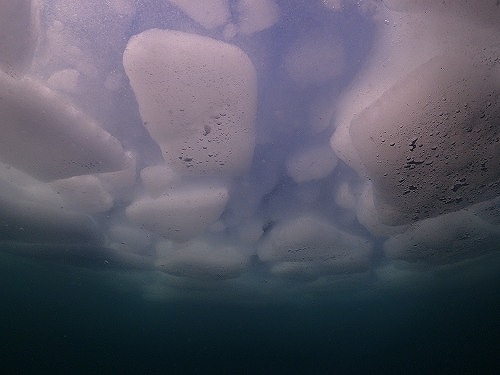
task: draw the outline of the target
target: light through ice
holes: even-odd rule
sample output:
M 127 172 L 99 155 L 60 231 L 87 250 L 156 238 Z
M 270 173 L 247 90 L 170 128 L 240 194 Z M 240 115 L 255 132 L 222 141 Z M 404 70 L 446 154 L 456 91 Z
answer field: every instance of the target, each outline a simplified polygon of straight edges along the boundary
M 220 293 L 263 297 L 301 293 L 322 293 L 345 288 L 363 290 L 460 282 L 486 275 L 499 262 L 500 236 L 500 8 L 495 1 L 403 1 L 156 0 L 138 1 L 21 0 L 0 2 L 0 251 L 41 261 L 51 261 L 120 275 L 136 282 L 148 299 L 195 293 L 198 297 Z

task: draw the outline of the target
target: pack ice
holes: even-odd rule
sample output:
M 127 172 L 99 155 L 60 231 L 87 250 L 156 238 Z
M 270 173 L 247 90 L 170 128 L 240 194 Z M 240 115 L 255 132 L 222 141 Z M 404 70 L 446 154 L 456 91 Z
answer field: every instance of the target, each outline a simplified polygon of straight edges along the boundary
M 103 272 L 139 270 L 139 283 L 148 299 L 187 294 L 228 296 L 308 295 L 336 290 L 390 288 L 428 280 L 446 270 L 452 281 L 482 275 L 483 264 L 498 264 L 500 245 L 500 8 L 496 1 L 452 2 L 393 0 L 338 1 L 212 0 L 151 0 L 142 4 L 133 1 L 21 0 L 0 2 L 0 250 L 5 253 L 99 269 Z

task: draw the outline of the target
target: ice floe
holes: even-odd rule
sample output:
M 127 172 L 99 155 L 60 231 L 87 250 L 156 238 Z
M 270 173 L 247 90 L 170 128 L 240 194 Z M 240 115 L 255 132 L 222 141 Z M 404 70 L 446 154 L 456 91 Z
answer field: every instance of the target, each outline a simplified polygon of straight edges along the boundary
M 236 6 L 238 13 L 238 31 L 243 34 L 247 35 L 267 29 L 275 24 L 279 18 L 279 8 L 274 0 L 239 0 Z
M 161 148 L 165 159 L 176 171 L 186 174 L 241 174 L 249 167 L 254 149 L 257 83 L 254 66 L 246 54 L 235 46 L 199 35 L 167 30 L 147 30 L 133 37 L 128 43 L 123 59 L 125 68 L 136 96 L 144 125 Z
M 472 5 L 463 1 L 448 5 L 426 2 L 409 2 L 391 1 L 380 9 L 376 48 L 368 60 L 367 68 L 358 76 L 339 102 L 337 118 L 337 128 L 331 139 L 331 146 L 344 161 L 373 182 L 374 201 L 382 221 L 391 224 L 406 221 L 418 220 L 457 210 L 480 200 L 498 196 L 498 163 L 489 163 L 499 157 L 497 124 L 500 112 L 497 103 L 499 94 L 498 67 L 493 61 L 498 61 L 499 49 L 494 36 L 498 34 L 498 25 L 492 25 L 492 14 L 499 15 L 498 7 L 483 2 L 470 18 L 466 14 Z
M 265 238 L 257 253 L 260 259 L 273 265 L 272 271 L 279 274 L 300 274 L 309 273 L 311 277 L 329 273 L 347 273 L 364 271 L 369 269 L 372 244 L 364 238 L 342 231 L 331 224 L 313 215 L 304 215 L 284 222 L 273 228 Z
M 241 251 L 234 247 L 229 245 L 212 243 L 199 240 L 194 240 L 172 248 L 171 244 L 160 242 L 157 247 L 159 256 L 156 262 L 156 266 L 163 271 L 176 276 L 188 277 L 205 280 L 219 280 L 237 277 L 245 268 L 248 262 L 247 257 Z
M 167 0 L 178 7 L 188 15 L 192 19 L 207 29 L 212 29 L 224 25 L 228 20 L 230 16 L 229 5 L 229 0 L 208 0 L 202 1 L 180 0 Z
M 197 185 L 193 186 L 189 185 L 169 192 L 156 198 L 143 197 L 133 202 L 126 210 L 126 214 L 130 221 L 142 228 L 149 230 L 166 238 L 180 241 L 184 241 L 203 233 L 208 226 L 217 220 L 222 213 L 228 198 L 228 191 L 226 187 L 217 185 Z
M 0 127 L 2 134 L 0 141 L 0 160 L 22 170 L 39 179 L 45 181 L 79 175 L 120 170 L 125 167 L 125 156 L 121 143 L 102 128 L 86 114 L 80 111 L 66 99 L 35 80 L 25 77 L 19 80 L 0 72 Z
M 489 224 L 472 214 L 465 211 L 459 211 L 437 217 L 424 220 L 411 225 L 407 231 L 390 238 L 384 244 L 384 251 L 389 258 L 404 260 L 408 262 L 414 262 L 442 264 L 447 264 L 468 258 L 476 257 L 497 250 L 500 242 L 500 227 Z
M 337 158 L 331 149 L 327 144 L 323 146 L 314 146 L 306 149 L 292 156 L 287 160 L 286 165 L 288 175 L 294 179 L 297 183 L 324 178 L 330 174 L 337 164 Z

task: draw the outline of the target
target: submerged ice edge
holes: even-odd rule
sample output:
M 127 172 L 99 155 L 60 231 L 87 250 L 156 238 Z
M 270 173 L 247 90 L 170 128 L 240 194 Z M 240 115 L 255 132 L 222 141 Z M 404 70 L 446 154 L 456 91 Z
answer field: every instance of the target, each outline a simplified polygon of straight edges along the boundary
M 369 285 L 390 278 L 401 280 L 417 271 L 429 274 L 498 252 L 500 240 L 500 48 L 498 44 L 500 7 L 489 1 L 480 2 L 471 15 L 466 0 L 445 5 L 424 1 L 409 5 L 406 1 L 362 2 L 336 1 L 283 3 L 271 0 L 205 1 L 194 7 L 190 1 L 152 1 L 140 5 L 124 0 L 82 6 L 77 1 L 25 1 L 1 5 L 0 68 L 0 161 L 1 251 L 43 259 L 161 271 L 169 276 L 161 281 L 173 286 L 220 281 L 291 280 L 318 290 L 341 283 L 345 276 Z

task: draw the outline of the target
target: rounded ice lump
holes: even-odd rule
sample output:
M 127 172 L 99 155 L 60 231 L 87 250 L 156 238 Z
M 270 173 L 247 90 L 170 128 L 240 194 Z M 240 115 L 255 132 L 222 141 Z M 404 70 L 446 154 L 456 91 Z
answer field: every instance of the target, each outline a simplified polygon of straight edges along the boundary
M 238 47 L 210 38 L 178 31 L 153 29 L 146 31 L 131 38 L 124 53 L 123 63 L 138 102 L 143 124 L 160 147 L 164 158 L 175 170 L 184 174 L 219 175 L 240 175 L 249 168 L 254 150 L 257 85 L 255 68 L 246 54 Z

